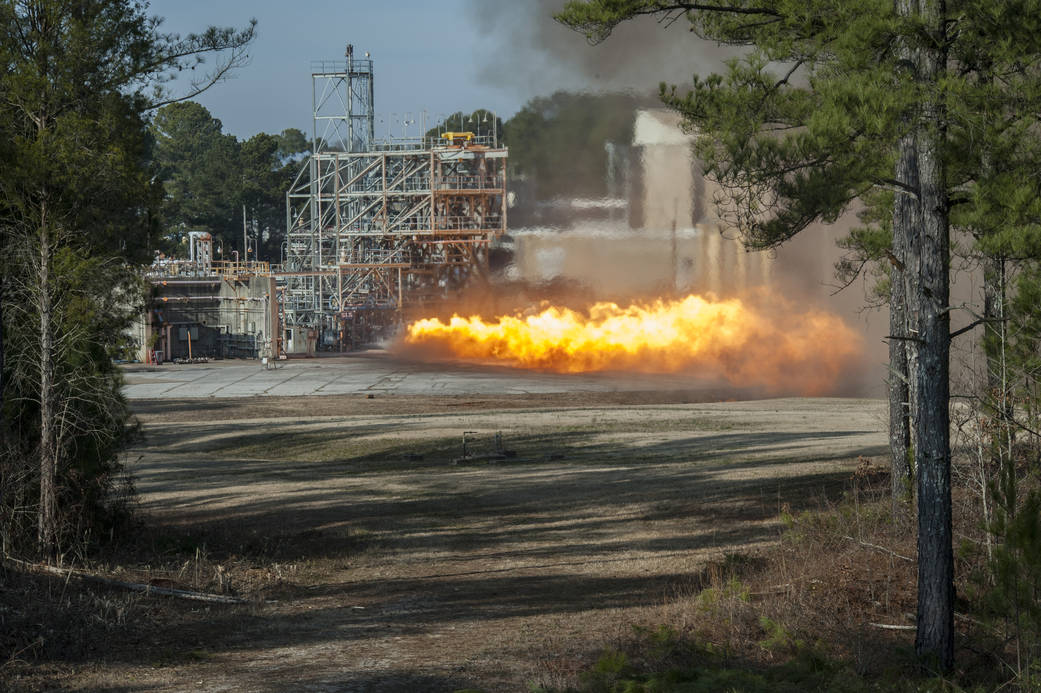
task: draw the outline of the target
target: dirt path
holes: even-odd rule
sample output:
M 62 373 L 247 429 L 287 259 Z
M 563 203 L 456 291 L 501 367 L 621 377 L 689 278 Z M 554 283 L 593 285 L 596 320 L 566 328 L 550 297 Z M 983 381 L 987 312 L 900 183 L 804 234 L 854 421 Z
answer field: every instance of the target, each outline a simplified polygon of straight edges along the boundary
M 160 665 L 130 661 L 100 665 L 90 675 L 91 684 L 129 690 L 316 691 L 523 690 L 571 672 L 581 658 L 622 636 L 636 623 L 655 624 L 680 618 L 707 563 L 777 540 L 779 506 L 814 506 L 823 488 L 847 480 L 859 457 L 884 453 L 883 404 L 873 400 L 796 399 L 706 404 L 651 402 L 629 393 L 630 403 L 589 399 L 537 408 L 537 400 L 513 399 L 492 409 L 442 399 L 354 402 L 333 416 L 262 401 L 223 402 L 211 410 L 175 403 L 141 404 L 147 441 L 134 468 L 143 509 L 153 523 L 225 546 L 232 590 L 276 601 L 244 607 L 201 609 L 168 643 L 172 656 Z M 451 461 L 461 455 L 464 431 L 470 452 L 491 452 L 498 431 L 514 458 L 501 462 Z M 260 548 L 273 559 L 261 570 L 234 571 L 234 556 Z

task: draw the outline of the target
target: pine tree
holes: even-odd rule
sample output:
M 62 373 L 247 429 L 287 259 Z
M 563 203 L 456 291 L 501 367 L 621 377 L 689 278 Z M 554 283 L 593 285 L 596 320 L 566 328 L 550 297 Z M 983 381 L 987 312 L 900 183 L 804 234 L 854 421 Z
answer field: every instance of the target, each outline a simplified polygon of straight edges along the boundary
M 215 82 L 241 61 L 254 32 L 252 24 L 244 30 L 216 29 L 184 38 L 158 33 L 159 21 L 145 15 L 146 4 L 132 0 L 3 0 L 0 4 L 0 91 L 5 97 L 0 102 L 0 220 L 5 297 L 20 298 L 4 315 L 5 324 L 19 340 L 5 343 L 4 373 L 18 389 L 17 406 L 0 402 L 18 420 L 13 423 L 39 459 L 37 542 L 40 552 L 51 557 L 57 548 L 64 490 L 70 489 L 74 465 L 96 455 L 111 457 L 126 420 L 115 371 L 109 365 L 121 315 L 133 301 L 119 290 L 130 280 L 117 280 L 109 270 L 141 256 L 150 239 L 151 215 L 160 193 L 148 167 L 149 152 L 143 113 L 169 98 L 161 85 L 174 71 L 197 64 L 206 52 L 227 55 L 188 88 L 193 94 Z M 98 284 L 97 277 L 112 277 L 115 283 Z

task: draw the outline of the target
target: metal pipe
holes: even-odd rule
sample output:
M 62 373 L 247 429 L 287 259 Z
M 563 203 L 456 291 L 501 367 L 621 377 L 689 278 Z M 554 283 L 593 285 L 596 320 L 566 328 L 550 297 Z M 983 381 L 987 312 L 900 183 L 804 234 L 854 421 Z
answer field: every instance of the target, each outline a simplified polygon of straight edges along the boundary
M 239 297 L 215 295 L 205 296 L 200 296 L 186 295 L 184 296 L 166 296 L 160 297 L 156 300 L 164 303 L 175 302 L 206 301 L 223 300 L 228 301 L 247 302 L 262 301 L 262 298 L 252 297 Z
M 247 234 L 247 226 L 246 207 L 244 203 L 242 206 L 243 222 L 243 238 L 244 242 L 243 251 L 243 261 L 248 263 L 249 259 L 248 241 Z

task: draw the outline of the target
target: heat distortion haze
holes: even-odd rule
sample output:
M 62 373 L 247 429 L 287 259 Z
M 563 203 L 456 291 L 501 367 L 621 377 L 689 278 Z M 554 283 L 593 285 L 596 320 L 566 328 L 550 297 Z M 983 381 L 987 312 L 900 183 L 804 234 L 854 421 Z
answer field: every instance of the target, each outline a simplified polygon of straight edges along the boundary
M 403 341 L 408 349 L 486 363 L 493 362 L 520 368 L 569 373 L 609 371 L 648 373 L 682 373 L 713 379 L 721 378 L 736 387 L 761 387 L 771 394 L 826 395 L 838 390 L 848 372 L 857 368 L 862 355 L 863 339 L 838 316 L 818 309 L 800 309 L 780 299 L 751 292 L 743 298 L 718 299 L 710 294 L 622 305 L 599 301 L 583 311 L 544 303 L 536 309 L 487 319 L 478 316 L 422 319 L 409 324 Z

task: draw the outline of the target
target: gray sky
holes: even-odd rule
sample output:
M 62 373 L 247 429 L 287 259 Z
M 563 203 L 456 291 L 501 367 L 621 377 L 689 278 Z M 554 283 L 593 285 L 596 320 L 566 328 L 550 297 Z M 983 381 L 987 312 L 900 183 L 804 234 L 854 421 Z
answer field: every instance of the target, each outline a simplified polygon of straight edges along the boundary
M 164 17 L 163 31 L 185 34 L 213 25 L 243 27 L 252 16 L 258 20 L 258 35 L 250 51 L 251 61 L 234 76 L 197 99 L 224 123 L 225 130 L 241 138 L 294 126 L 311 133 L 311 60 L 342 59 L 345 44 L 353 42 L 357 55 L 369 51 L 374 61 L 377 137 L 393 122 L 404 120 L 406 112 L 417 122 L 408 133 L 417 135 L 423 111 L 431 125 L 438 114 L 488 107 L 506 120 L 534 96 L 547 96 L 557 89 L 654 91 L 661 80 L 684 83 L 695 70 L 719 69 L 717 48 L 696 41 L 679 22 L 667 28 L 650 20 L 622 28 L 605 45 L 589 47 L 583 37 L 555 23 L 550 16 L 564 0 L 296 0 L 151 0 L 150 14 Z M 402 135 L 400 123 L 393 134 Z

